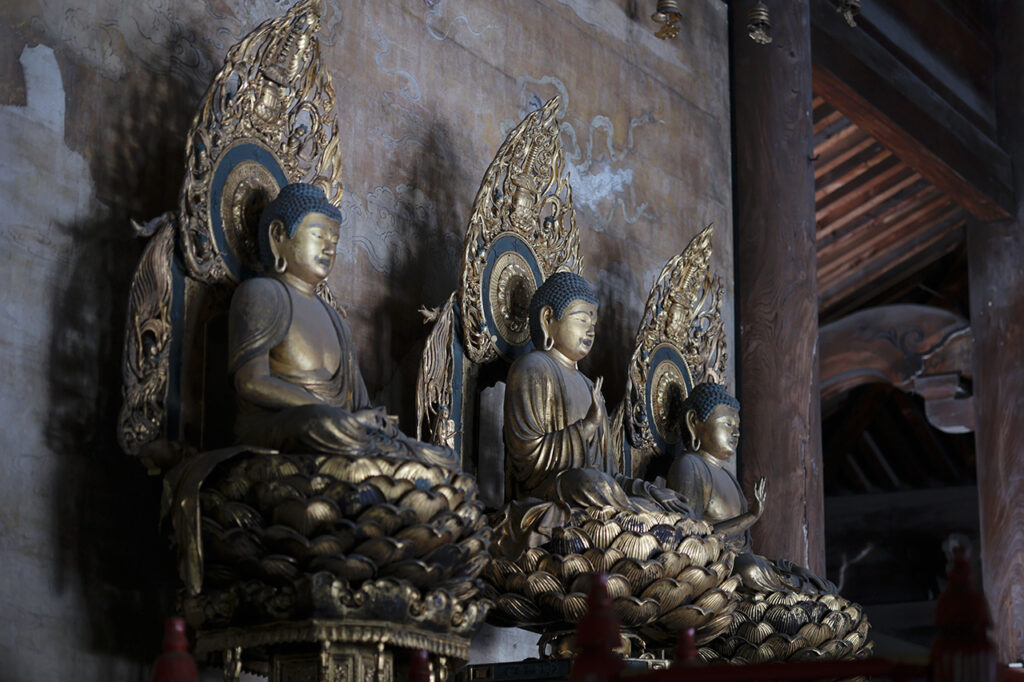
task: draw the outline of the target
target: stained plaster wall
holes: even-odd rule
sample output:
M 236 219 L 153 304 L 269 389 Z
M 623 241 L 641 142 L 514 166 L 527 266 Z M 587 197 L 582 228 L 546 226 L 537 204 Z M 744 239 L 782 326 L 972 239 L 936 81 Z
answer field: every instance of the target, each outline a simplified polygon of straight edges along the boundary
M 173 561 L 156 532 L 159 485 L 118 451 L 113 434 L 119 402 L 119 363 L 128 281 L 141 248 L 128 227 L 129 218 L 149 218 L 174 208 L 181 178 L 184 137 L 194 108 L 229 46 L 262 21 L 285 10 L 287 0 L 97 0 L 87 3 L 27 0 L 0 3 L 0 282 L 0 658 L 0 680 L 73 679 L 144 679 L 159 641 L 159 618 L 173 608 Z M 674 42 L 653 38 L 649 3 L 636 0 L 386 1 L 329 3 L 323 30 L 324 53 L 338 93 L 345 185 L 343 234 L 332 285 L 348 305 L 369 390 L 412 430 L 412 386 L 425 333 L 415 309 L 440 304 L 456 286 L 463 233 L 480 178 L 505 134 L 522 116 L 556 93 L 562 96 L 563 139 L 571 174 L 587 276 L 597 284 L 602 304 L 598 343 L 583 369 L 604 376 L 609 405 L 620 400 L 632 339 L 650 286 L 663 264 L 708 222 L 716 223 L 714 268 L 726 284 L 726 325 L 732 350 L 732 245 L 726 7 L 720 0 L 685 2 L 682 32 Z

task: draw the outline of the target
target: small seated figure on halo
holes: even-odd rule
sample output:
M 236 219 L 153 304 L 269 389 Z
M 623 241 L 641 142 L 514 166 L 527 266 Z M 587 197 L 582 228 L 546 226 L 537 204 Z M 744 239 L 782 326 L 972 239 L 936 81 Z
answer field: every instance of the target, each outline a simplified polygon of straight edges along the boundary
M 318 295 L 318 289 L 325 281 L 335 262 L 341 216 L 318 185 L 297 183 L 285 186 L 262 212 L 259 227 L 260 258 L 267 274 L 242 281 L 233 295 L 229 318 L 229 369 L 237 395 L 236 439 L 240 443 L 271 448 L 287 452 L 362 455 L 381 454 L 405 457 L 449 468 L 456 467 L 454 451 L 413 440 L 402 433 L 383 409 L 372 407 L 358 365 L 349 325 L 338 311 Z

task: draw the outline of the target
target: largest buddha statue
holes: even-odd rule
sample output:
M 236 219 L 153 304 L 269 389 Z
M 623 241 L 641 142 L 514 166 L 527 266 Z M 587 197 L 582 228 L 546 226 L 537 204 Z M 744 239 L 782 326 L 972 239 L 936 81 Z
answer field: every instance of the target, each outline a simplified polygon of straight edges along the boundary
M 360 372 L 348 324 L 336 309 L 317 294 L 318 287 L 325 281 L 334 264 L 341 215 L 316 185 L 296 183 L 285 186 L 261 214 L 258 234 L 261 259 L 268 274 L 244 280 L 233 294 L 229 319 L 229 370 L 237 394 L 236 441 L 291 452 L 357 455 L 385 453 L 452 468 L 456 465 L 453 451 L 411 439 L 401 433 L 383 409 L 372 407 Z

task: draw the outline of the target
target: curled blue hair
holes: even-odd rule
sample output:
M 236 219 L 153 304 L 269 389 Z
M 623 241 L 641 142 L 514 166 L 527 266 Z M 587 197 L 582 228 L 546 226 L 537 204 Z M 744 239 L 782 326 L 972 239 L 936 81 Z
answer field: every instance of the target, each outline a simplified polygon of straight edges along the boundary
M 329 202 L 322 188 L 316 185 L 305 183 L 291 183 L 282 188 L 275 199 L 268 203 L 261 213 L 258 229 L 259 252 L 262 265 L 269 271 L 273 270 L 273 256 L 270 246 L 270 227 L 274 221 L 281 221 L 289 239 L 295 236 L 298 225 L 307 214 L 315 212 L 325 215 L 341 223 L 342 217 L 340 211 Z
M 706 421 L 716 406 L 725 405 L 740 410 L 740 402 L 730 394 L 724 386 L 714 383 L 706 382 L 699 384 L 692 389 L 684 404 L 684 415 L 691 409 L 695 409 L 698 419 L 702 422 Z
M 529 310 L 530 333 L 534 346 L 539 349 L 543 347 L 543 333 L 540 322 L 540 313 L 544 307 L 550 305 L 554 312 L 556 319 L 560 320 L 565 309 L 570 303 L 576 300 L 583 300 L 595 306 L 600 305 L 597 296 L 592 286 L 581 276 L 571 272 L 561 271 L 550 275 L 537 290 L 531 299 Z

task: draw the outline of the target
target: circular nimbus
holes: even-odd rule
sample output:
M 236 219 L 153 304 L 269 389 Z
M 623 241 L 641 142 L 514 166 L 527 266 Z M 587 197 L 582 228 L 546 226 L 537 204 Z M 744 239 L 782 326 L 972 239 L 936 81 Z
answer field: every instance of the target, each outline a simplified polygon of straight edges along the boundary
M 237 280 L 260 270 L 259 261 L 257 229 L 260 213 L 288 181 L 276 157 L 260 143 L 252 140 L 243 140 L 234 144 L 217 160 L 210 185 L 209 212 L 210 224 L 216 245 L 226 267 Z
M 484 298 L 483 309 L 487 329 L 500 355 L 509 362 L 532 349 L 528 316 L 530 300 L 543 279 L 536 257 L 531 247 L 517 235 L 508 233 L 495 240 L 488 252 L 481 290 Z
M 692 379 L 688 368 L 681 355 L 675 347 L 669 344 L 661 344 L 652 352 L 646 388 L 646 413 L 658 449 L 662 450 L 681 441 L 683 430 L 683 404 L 692 389 Z

